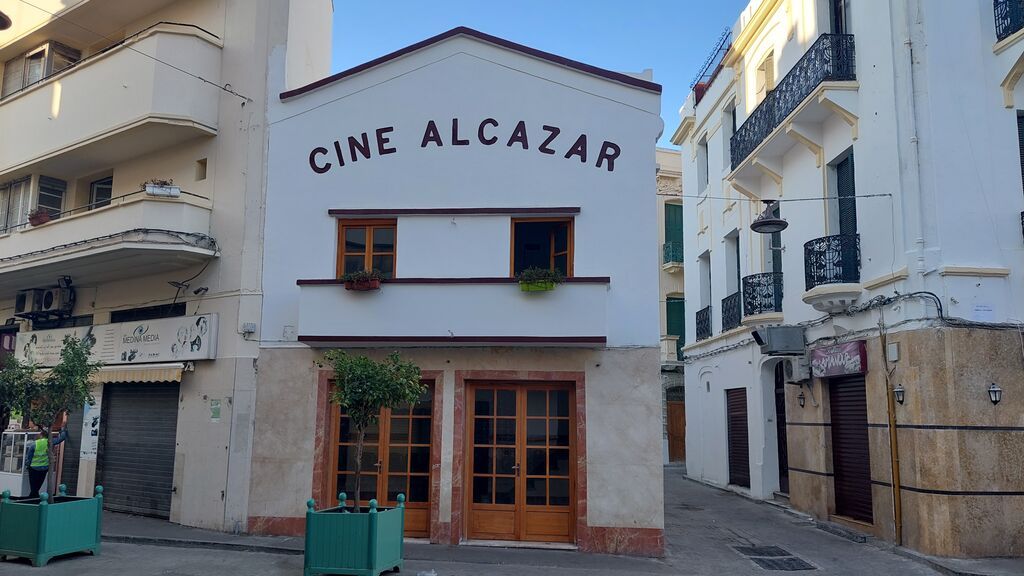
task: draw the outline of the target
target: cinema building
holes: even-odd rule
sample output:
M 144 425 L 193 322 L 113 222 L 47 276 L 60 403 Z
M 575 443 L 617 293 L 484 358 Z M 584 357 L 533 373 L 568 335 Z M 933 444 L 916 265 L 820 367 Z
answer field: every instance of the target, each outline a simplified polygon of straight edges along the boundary
M 400 491 L 408 496 L 407 534 L 445 544 L 485 540 L 563 543 L 587 551 L 655 555 L 663 552 L 662 451 L 655 142 L 661 132 L 660 87 L 645 76 L 610 72 L 464 28 L 458 28 L 282 95 L 270 105 L 270 138 L 263 275 L 264 305 L 253 446 L 249 531 L 263 533 L 300 533 L 310 493 L 320 506 L 334 505 L 339 491 L 352 492 L 353 452 L 346 419 L 326 398 L 331 374 L 315 365 L 324 348 L 339 347 L 377 357 L 396 350 L 419 365 L 430 391 L 412 408 L 384 413 L 363 462 L 363 496 L 392 504 Z M 514 277 L 526 267 L 559 269 L 567 280 L 550 291 L 524 292 Z M 378 290 L 348 290 L 339 279 L 346 272 L 374 268 L 386 276 Z
M 1024 420 L 1024 374 L 1021 345 L 1024 195 L 1021 180 L 1024 145 L 1024 17 L 1017 2 L 863 2 L 856 0 L 752 0 L 719 45 L 682 108 L 673 141 L 682 146 L 684 189 L 700 197 L 684 202 L 686 325 L 683 352 L 687 422 L 687 471 L 690 477 L 761 499 L 780 499 L 804 513 L 937 556 L 1024 556 Z

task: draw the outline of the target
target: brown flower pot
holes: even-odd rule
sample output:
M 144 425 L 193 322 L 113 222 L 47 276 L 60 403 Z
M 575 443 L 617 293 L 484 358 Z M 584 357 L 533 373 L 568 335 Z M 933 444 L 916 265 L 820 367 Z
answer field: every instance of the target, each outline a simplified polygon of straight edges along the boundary
M 51 220 L 51 216 L 48 212 L 40 212 L 31 214 L 28 219 L 30 224 L 33 226 L 38 226 L 46 223 Z
M 379 290 L 382 282 L 378 279 L 371 279 L 373 280 L 359 281 L 345 281 L 344 286 L 346 290 L 364 291 Z

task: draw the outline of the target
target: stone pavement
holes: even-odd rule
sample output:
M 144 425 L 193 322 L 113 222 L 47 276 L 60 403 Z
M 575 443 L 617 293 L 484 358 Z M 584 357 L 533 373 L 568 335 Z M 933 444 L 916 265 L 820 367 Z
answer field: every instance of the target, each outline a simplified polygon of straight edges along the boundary
M 806 574 L 850 575 L 1023 574 L 1024 562 L 1006 559 L 1003 566 L 986 561 L 966 561 L 958 566 L 952 563 L 934 571 L 923 559 L 894 554 L 891 548 L 877 542 L 857 543 L 817 528 L 811 519 L 766 503 L 760 503 L 685 479 L 682 468 L 666 468 L 666 523 L 667 557 L 661 560 L 585 554 L 569 551 L 433 545 L 411 542 L 406 544 L 406 574 L 435 571 L 438 576 L 532 576 L 577 575 L 612 576 L 631 574 L 730 575 L 771 575 L 770 566 L 806 569 Z M 178 526 L 157 520 L 107 513 L 104 517 L 104 547 L 101 557 L 73 556 L 55 560 L 46 568 L 35 570 L 23 561 L 0 562 L 0 574 L 99 576 L 123 574 L 134 576 L 197 576 L 235 574 L 251 576 L 301 574 L 303 541 L 299 538 L 239 536 Z

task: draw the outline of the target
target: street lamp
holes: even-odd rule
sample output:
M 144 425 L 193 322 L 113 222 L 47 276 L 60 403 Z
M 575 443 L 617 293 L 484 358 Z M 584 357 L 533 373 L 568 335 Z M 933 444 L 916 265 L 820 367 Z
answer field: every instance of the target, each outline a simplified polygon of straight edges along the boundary
M 1002 394 L 1002 389 L 996 383 L 992 383 L 988 389 L 988 392 L 990 400 L 994 405 L 998 404 L 1001 400 Z
M 12 26 L 12 21 L 7 15 L 0 11 L 0 31 L 8 29 Z
M 772 208 L 776 201 L 772 200 L 763 200 L 766 209 L 751 223 L 750 227 L 753 232 L 761 234 L 772 234 L 780 232 L 784 230 L 788 227 L 788 222 L 780 218 L 773 217 Z
M 893 389 L 894 398 L 898 404 L 903 405 L 905 398 L 905 388 L 901 384 L 897 384 Z

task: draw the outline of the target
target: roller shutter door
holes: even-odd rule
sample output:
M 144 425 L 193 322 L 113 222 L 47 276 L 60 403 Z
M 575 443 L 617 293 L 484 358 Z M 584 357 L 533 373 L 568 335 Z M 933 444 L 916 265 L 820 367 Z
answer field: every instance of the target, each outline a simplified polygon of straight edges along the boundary
M 870 523 L 873 522 L 865 381 L 862 375 L 850 378 L 832 379 L 830 383 L 830 401 L 835 498 L 837 514 Z
M 750 488 L 749 451 L 746 393 L 746 389 L 730 389 L 725 391 L 727 403 L 728 450 L 729 470 L 729 484 Z
M 169 518 L 173 483 L 176 427 L 178 412 L 179 383 L 118 383 L 104 385 L 97 473 L 97 483 L 104 486 L 104 508 L 116 511 L 165 518 Z

